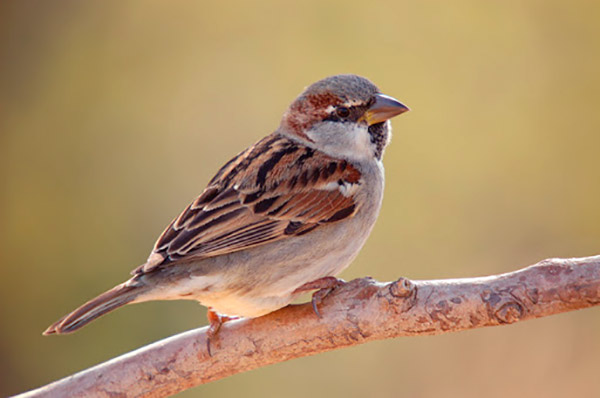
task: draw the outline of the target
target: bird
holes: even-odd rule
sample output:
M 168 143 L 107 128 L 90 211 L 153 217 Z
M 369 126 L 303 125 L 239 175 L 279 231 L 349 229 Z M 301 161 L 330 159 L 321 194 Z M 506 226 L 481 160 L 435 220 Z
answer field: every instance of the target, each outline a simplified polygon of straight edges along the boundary
M 125 305 L 155 300 L 196 300 L 208 309 L 207 345 L 210 355 L 210 339 L 214 338 L 223 323 L 231 319 L 259 317 L 286 306 L 304 292 L 315 290 L 312 300 L 314 311 L 320 317 L 318 305 L 325 296 L 345 282 L 335 277 L 352 262 L 366 241 L 378 217 L 382 203 L 384 186 L 383 154 L 391 138 L 391 118 L 410 110 L 399 101 L 382 93 L 370 80 L 352 73 L 327 77 L 308 86 L 291 104 L 285 112 L 277 129 L 228 161 L 209 182 L 204 191 L 171 222 L 157 240 L 146 262 L 134 269 L 131 278 L 87 302 L 49 326 L 42 334 L 48 335 L 74 332 L 98 317 Z

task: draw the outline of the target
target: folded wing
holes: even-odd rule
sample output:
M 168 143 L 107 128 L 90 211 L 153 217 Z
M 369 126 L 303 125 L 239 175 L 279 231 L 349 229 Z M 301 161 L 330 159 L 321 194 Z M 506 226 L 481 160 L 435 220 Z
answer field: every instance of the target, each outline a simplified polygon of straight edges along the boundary
M 332 158 L 280 135 L 272 135 L 260 141 L 228 162 L 215 176 L 201 195 L 192 203 L 170 224 L 159 238 L 147 263 L 137 268 L 133 273 L 145 273 L 164 266 L 233 252 L 303 234 L 327 224 L 350 217 L 356 212 L 355 193 L 361 183 L 361 173 L 346 161 Z

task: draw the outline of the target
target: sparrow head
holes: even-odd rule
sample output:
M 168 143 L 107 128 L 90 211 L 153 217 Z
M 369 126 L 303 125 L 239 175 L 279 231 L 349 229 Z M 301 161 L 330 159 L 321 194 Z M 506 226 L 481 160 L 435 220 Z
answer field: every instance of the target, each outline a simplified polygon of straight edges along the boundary
M 352 160 L 381 159 L 383 151 L 389 142 L 391 131 L 389 119 L 410 109 L 396 100 L 381 93 L 375 85 L 365 78 L 355 75 L 336 75 L 321 80 L 308 87 L 290 106 L 283 116 L 280 131 L 289 136 L 295 136 L 308 144 L 333 156 L 344 157 Z

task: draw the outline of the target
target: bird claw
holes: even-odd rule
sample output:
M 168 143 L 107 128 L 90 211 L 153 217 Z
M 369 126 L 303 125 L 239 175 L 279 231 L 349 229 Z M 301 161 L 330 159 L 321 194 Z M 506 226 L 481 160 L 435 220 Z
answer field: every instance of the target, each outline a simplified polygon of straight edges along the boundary
M 318 307 L 325 298 L 328 295 L 336 288 L 342 286 L 347 283 L 345 281 L 331 276 L 328 276 L 306 283 L 294 290 L 294 294 L 317 289 L 318 290 L 313 293 L 311 301 L 313 310 L 319 319 L 323 317 L 319 310 Z M 211 343 L 215 337 L 216 338 L 223 323 L 231 320 L 238 319 L 238 317 L 232 317 L 221 315 L 209 308 L 207 314 L 209 325 L 206 335 L 206 347 L 208 355 L 212 357 Z
M 207 313 L 207 317 L 209 322 L 209 327 L 206 333 L 206 346 L 209 357 L 212 357 L 211 345 L 211 341 L 216 337 L 223 323 L 231 320 L 238 319 L 238 317 L 232 317 L 221 315 L 209 308 Z
M 306 283 L 295 290 L 294 293 L 299 293 L 307 291 L 312 290 L 318 289 L 312 296 L 311 302 L 313 310 L 318 318 L 322 318 L 322 316 L 318 308 L 318 307 L 327 295 L 328 295 L 336 288 L 341 286 L 347 283 L 341 279 L 336 278 L 331 276 L 328 276 Z

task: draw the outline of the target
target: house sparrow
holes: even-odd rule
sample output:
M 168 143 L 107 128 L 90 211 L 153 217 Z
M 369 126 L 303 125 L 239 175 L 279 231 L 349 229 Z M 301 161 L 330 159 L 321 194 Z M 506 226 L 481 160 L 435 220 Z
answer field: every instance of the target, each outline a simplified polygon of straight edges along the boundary
M 45 335 L 73 332 L 98 317 L 123 305 L 153 300 L 194 299 L 209 308 L 209 339 L 217 333 L 222 322 L 233 317 L 258 317 L 285 306 L 303 291 L 320 289 L 313 297 L 315 312 L 319 315 L 316 302 L 342 281 L 333 277 L 351 263 L 367 239 L 380 211 L 384 187 L 383 152 L 390 139 L 390 118 L 407 111 L 407 107 L 396 100 L 383 94 L 367 79 L 354 75 L 339 75 L 326 78 L 311 85 L 293 102 L 283 116 L 279 128 L 230 160 L 220 169 L 199 197 L 170 224 L 158 239 L 147 261 L 132 272 L 132 278 L 86 303 L 47 328 Z

